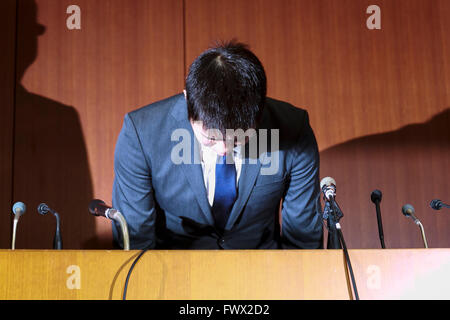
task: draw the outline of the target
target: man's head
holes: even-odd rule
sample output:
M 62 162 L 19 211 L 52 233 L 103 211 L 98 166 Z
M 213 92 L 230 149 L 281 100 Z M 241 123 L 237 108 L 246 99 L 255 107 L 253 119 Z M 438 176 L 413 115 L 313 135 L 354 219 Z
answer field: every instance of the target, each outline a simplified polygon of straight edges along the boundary
M 204 51 L 191 65 L 186 81 L 186 96 L 189 119 L 193 122 L 202 123 L 204 130 L 217 130 L 225 137 L 227 129 L 241 129 L 245 131 L 251 128 L 256 128 L 257 123 L 261 116 L 265 101 L 266 93 L 266 77 L 264 69 L 258 58 L 243 43 L 230 42 Z

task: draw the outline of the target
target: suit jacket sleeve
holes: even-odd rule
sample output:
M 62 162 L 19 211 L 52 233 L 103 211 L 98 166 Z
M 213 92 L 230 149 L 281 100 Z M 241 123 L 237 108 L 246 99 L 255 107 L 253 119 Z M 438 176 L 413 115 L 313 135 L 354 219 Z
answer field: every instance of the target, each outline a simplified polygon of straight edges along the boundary
M 134 123 L 129 114 L 126 114 L 124 121 L 123 126 L 118 138 L 115 151 L 114 164 L 114 172 L 115 174 L 113 188 L 113 207 L 120 211 L 124 216 L 128 225 L 130 240 L 130 249 L 155 248 L 155 203 L 151 180 L 151 174 L 150 165 L 143 151 L 142 144 Z M 116 244 L 123 246 L 119 225 L 113 224 L 113 234 Z
M 288 187 L 283 200 L 282 213 L 282 248 L 297 248 L 314 249 L 323 247 L 323 236 L 322 219 L 318 209 L 321 207 L 316 204 L 320 203 L 319 168 L 319 154 L 316 140 L 309 122 L 308 114 L 304 113 L 302 130 L 296 144 L 293 148 L 292 153 L 292 163 L 290 173 Z

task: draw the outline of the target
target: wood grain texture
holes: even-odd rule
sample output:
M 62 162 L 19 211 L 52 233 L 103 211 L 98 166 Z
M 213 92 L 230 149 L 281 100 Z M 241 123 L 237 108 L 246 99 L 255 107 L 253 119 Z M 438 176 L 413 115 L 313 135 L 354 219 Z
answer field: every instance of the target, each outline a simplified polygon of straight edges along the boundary
M 219 40 L 237 39 L 248 44 L 264 63 L 268 77 L 268 96 L 279 97 L 301 107 L 306 107 L 310 113 L 313 126 L 319 138 L 321 150 L 356 137 L 393 130 L 411 123 L 421 122 L 448 108 L 445 103 L 448 87 L 448 57 L 445 50 L 449 40 L 445 31 L 448 25 L 445 13 L 449 10 L 447 2 L 443 1 L 433 4 L 428 1 L 378 1 L 382 11 L 382 30 L 367 30 L 366 21 L 369 15 L 365 13 L 370 1 L 334 0 L 317 1 L 305 0 L 283 0 L 275 2 L 269 0 L 231 1 L 192 0 L 186 3 L 186 58 L 188 65 L 202 51 Z M 433 100 L 443 101 L 438 106 Z M 340 130 L 333 130 L 337 126 Z
M 90 218 L 86 209 L 90 198 L 101 198 L 110 203 L 113 178 L 113 158 L 115 143 L 126 112 L 181 91 L 185 72 L 197 55 L 216 41 L 235 38 L 248 44 L 263 62 L 267 73 L 269 96 L 289 102 L 308 111 L 321 153 L 321 176 L 334 176 L 338 184 L 338 201 L 344 212 L 343 229 L 349 248 L 379 248 L 375 211 L 369 193 L 376 188 L 383 191 L 382 211 L 386 245 L 390 248 L 423 247 L 418 227 L 401 215 L 401 206 L 407 202 L 413 204 L 424 225 L 430 247 L 450 247 L 450 218 L 443 212 L 435 214 L 427 205 L 434 197 L 449 202 L 450 114 L 450 2 L 443 0 L 430 1 L 424 0 L 376 1 L 381 9 L 381 30 L 368 30 L 366 8 L 373 2 L 346 0 L 226 0 L 169 0 L 81 0 L 76 3 L 81 9 L 81 30 L 67 30 L 66 25 L 68 0 L 21 0 L 18 9 L 16 106 L 16 123 L 11 123 L 13 90 L 8 75 L 2 79 L 5 101 L 2 123 L 1 188 L 1 247 L 9 248 L 11 199 L 26 202 L 29 211 L 20 222 L 16 248 L 51 248 L 55 220 L 51 216 L 39 217 L 35 209 L 40 202 L 46 202 L 62 215 L 63 240 L 66 248 L 111 248 L 111 230 L 108 220 Z M 2 1 L 5 15 L 2 42 L 13 43 L 15 1 Z M 3 62 L 8 72 L 13 72 L 14 56 L 11 46 L 4 46 Z M 10 189 L 12 165 L 14 188 Z M 14 151 L 11 144 L 14 125 Z
M 369 30 L 366 26 L 366 10 L 372 1 L 330 0 L 321 1 L 299 0 L 280 0 L 221 1 L 193 0 L 186 4 L 186 60 L 188 64 L 203 50 L 218 40 L 229 40 L 235 38 L 250 45 L 265 67 L 268 79 L 268 96 L 289 102 L 308 111 L 321 153 L 321 177 L 333 176 L 338 184 L 338 201 L 345 214 L 341 224 L 350 248 L 380 248 L 375 211 L 369 194 L 377 188 L 383 191 L 382 211 L 386 245 L 391 248 L 423 247 L 419 229 L 401 214 L 402 205 L 409 202 L 416 207 L 417 214 L 423 221 L 431 247 L 450 247 L 450 218 L 444 214 L 436 214 L 427 206 L 432 198 L 449 199 L 450 117 L 450 87 L 449 22 L 450 2 L 421 0 L 381 1 L 375 2 L 381 9 L 381 30 Z
M 165 251 L 153 250 L 144 254 L 135 267 L 129 281 L 127 299 L 186 300 L 263 300 L 316 299 L 350 299 L 342 250 L 190 250 L 186 251 L 178 250 Z M 121 299 L 126 276 L 132 263 L 140 251 L 64 250 L 60 251 L 46 250 L 1 250 L 0 255 L 0 299 L 33 299 L 44 300 L 91 299 L 96 300 Z M 446 249 L 390 249 L 384 250 L 349 250 L 361 299 L 448 299 L 448 273 L 450 269 L 450 251 Z M 74 288 L 75 283 L 79 285 L 79 289 Z
M 342 299 L 348 299 L 342 256 L 340 252 L 308 251 L 254 251 L 211 251 L 203 250 L 183 251 L 175 250 L 167 251 L 151 250 L 144 255 L 134 269 L 128 285 L 127 299 L 177 300 L 194 299 Z M 127 272 L 140 251 L 101 251 L 95 250 L 81 251 L 75 250 L 65 251 L 20 250 L 12 251 L 0 251 L 0 279 L 4 285 L 0 289 L 0 299 L 100 299 L 121 299 Z M 78 270 L 80 289 L 69 289 L 73 273 L 67 272 L 68 266 L 78 266 Z M 332 286 L 333 290 L 323 290 L 323 280 Z
M 115 144 L 125 113 L 170 95 L 180 92 L 183 87 L 182 2 L 178 1 L 164 1 L 142 0 L 133 1 L 115 0 L 99 1 L 83 0 L 76 3 L 81 8 L 81 30 L 69 30 L 66 26 L 66 9 L 74 1 L 26 0 L 20 2 L 19 11 L 20 26 L 18 35 L 19 47 L 18 54 L 20 82 L 18 86 L 15 145 L 14 199 L 21 199 L 30 206 L 30 215 L 21 222 L 16 248 L 51 248 L 54 229 L 54 217 L 39 217 L 35 209 L 40 202 L 45 202 L 61 214 L 62 222 L 63 244 L 65 248 L 112 248 L 110 222 L 105 219 L 94 219 L 87 211 L 88 202 L 95 197 L 110 203 L 113 179 L 113 160 Z

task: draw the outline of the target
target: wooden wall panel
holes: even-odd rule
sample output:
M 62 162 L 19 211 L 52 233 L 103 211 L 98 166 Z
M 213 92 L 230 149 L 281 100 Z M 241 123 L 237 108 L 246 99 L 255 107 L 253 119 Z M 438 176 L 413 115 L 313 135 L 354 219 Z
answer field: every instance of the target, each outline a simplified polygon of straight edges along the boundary
M 425 0 L 375 1 L 381 8 L 382 30 L 366 29 L 366 9 L 373 1 L 331 0 L 245 0 L 169 0 L 80 0 L 75 2 L 81 9 L 81 30 L 68 30 L 66 26 L 68 0 L 20 0 L 18 9 L 16 111 L 14 152 L 11 147 L 13 125 L 11 104 L 14 88 L 2 87 L 5 104 L 2 122 L 2 189 L 1 247 L 8 247 L 10 238 L 11 158 L 14 154 L 13 200 L 27 203 L 28 212 L 19 225 L 17 248 L 50 248 L 54 229 L 54 218 L 37 216 L 36 207 L 40 202 L 46 202 L 62 214 L 65 248 L 98 248 L 111 246 L 110 222 L 89 216 L 86 209 L 89 199 L 100 198 L 110 203 L 113 177 L 113 156 L 116 139 L 126 112 L 181 91 L 185 72 L 194 58 L 215 41 L 235 38 L 248 44 L 260 58 L 267 71 L 269 96 L 287 101 L 308 110 L 321 152 L 321 174 L 335 177 L 338 183 L 338 200 L 345 214 L 342 223 L 349 248 L 379 248 L 374 208 L 369 199 L 371 190 L 378 188 L 383 191 L 382 209 L 387 247 L 418 247 L 422 245 L 418 228 L 400 214 L 400 207 L 407 202 L 413 204 L 424 224 L 430 247 L 450 247 L 450 217 L 444 213 L 434 214 L 427 206 L 432 197 L 448 200 L 450 124 L 450 39 L 447 31 L 450 27 L 450 2 L 443 0 L 430 2 Z M 12 43 L 15 1 L 2 1 L 5 15 L 2 42 Z M 13 48 L 7 45 L 2 62 L 11 73 L 14 62 Z
M 374 208 L 370 200 L 370 192 L 378 187 L 384 193 L 382 211 L 387 247 L 421 247 L 422 243 L 418 227 L 401 215 L 401 206 L 408 202 L 415 206 L 418 217 L 422 219 L 431 247 L 450 247 L 450 216 L 444 213 L 434 214 L 428 206 L 430 199 L 439 198 L 449 201 L 449 190 L 450 95 L 450 44 L 449 27 L 450 1 L 405 0 L 401 1 L 303 0 L 251 0 L 247 1 L 231 0 L 192 0 L 186 2 L 186 67 L 201 52 L 216 41 L 235 38 L 248 44 L 264 64 L 268 78 L 268 96 L 287 101 L 308 110 L 321 152 L 321 176 L 334 176 L 338 184 L 338 198 L 345 215 L 342 222 L 349 248 L 380 248 Z M 381 9 L 381 30 L 369 30 L 366 26 L 366 7 L 376 3 Z
M 183 87 L 183 29 L 182 2 L 174 0 L 98 0 L 80 0 L 75 2 L 81 10 L 81 30 L 70 30 L 66 27 L 67 9 L 74 1 L 32 0 L 22 0 L 19 7 L 18 54 L 18 71 L 15 142 L 14 199 L 24 201 L 29 207 L 29 214 L 20 223 L 16 248 L 51 248 L 55 222 L 52 216 L 39 216 L 35 210 L 40 202 L 45 202 L 61 214 L 64 249 L 112 247 L 110 221 L 90 216 L 87 209 L 89 201 L 94 198 L 101 198 L 110 204 L 113 179 L 113 159 L 115 144 L 125 113 L 142 106 L 181 91 Z
M 0 41 L 1 45 L 0 66 L 1 75 L 0 80 L 0 96 L 1 106 L 0 129 L 0 224 L 1 228 L 0 237 L 0 248 L 6 248 L 10 247 L 11 239 L 11 221 L 12 217 L 11 206 L 11 201 L 12 193 L 11 191 L 12 177 L 13 134 L 14 100 L 14 90 L 15 76 L 14 72 L 15 64 L 16 4 L 15 0 L 0 1 Z

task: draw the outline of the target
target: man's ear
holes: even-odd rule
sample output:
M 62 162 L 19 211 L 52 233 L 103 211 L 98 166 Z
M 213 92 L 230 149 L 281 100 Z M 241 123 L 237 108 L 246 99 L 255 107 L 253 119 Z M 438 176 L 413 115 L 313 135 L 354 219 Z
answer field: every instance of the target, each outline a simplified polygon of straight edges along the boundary
M 184 88 L 183 93 L 186 100 L 186 90 Z

